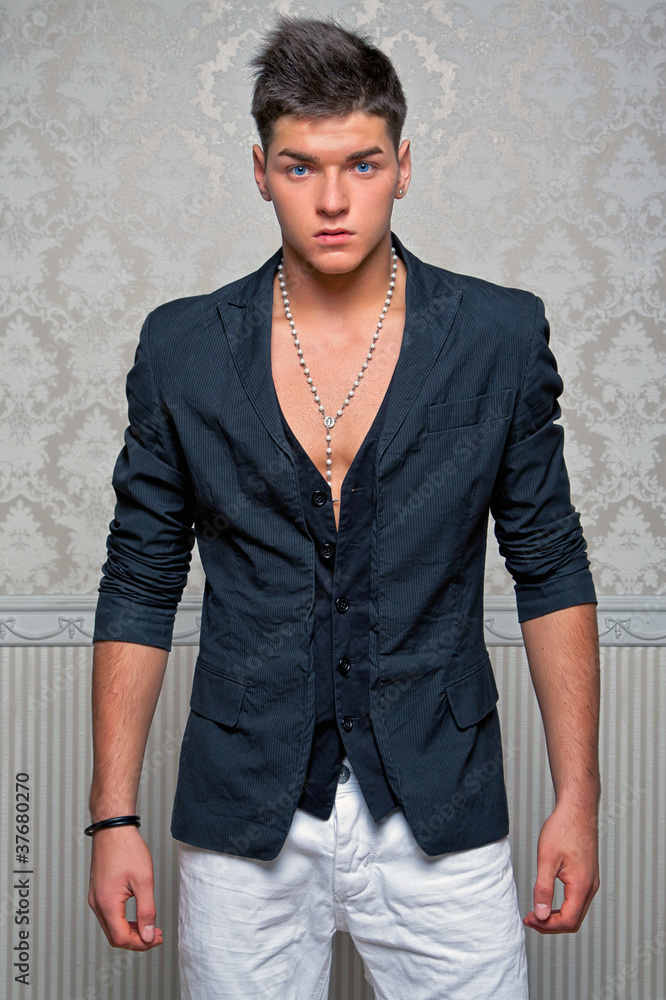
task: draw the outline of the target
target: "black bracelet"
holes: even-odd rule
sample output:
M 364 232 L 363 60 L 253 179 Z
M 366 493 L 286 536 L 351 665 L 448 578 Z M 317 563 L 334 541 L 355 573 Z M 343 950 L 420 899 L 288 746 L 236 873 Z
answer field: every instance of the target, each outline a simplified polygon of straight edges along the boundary
M 108 827 L 128 825 L 133 825 L 138 828 L 141 824 L 139 815 L 125 815 L 111 818 L 93 823 L 84 829 L 84 834 L 92 837 L 95 831 Z

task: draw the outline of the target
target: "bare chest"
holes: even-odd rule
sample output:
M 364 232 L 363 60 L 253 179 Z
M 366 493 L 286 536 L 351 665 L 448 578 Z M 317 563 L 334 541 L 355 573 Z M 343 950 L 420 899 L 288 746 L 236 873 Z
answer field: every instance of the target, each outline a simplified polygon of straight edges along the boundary
M 342 483 L 376 416 L 386 393 L 400 352 L 404 323 L 404 312 L 397 311 L 386 317 L 370 361 L 357 388 L 353 385 L 367 356 L 374 330 L 345 339 L 327 336 L 325 328 L 299 335 L 303 356 L 325 412 L 319 410 L 299 357 L 291 331 L 283 316 L 274 313 L 271 343 L 271 367 L 276 394 L 285 419 L 294 435 L 326 482 L 327 458 L 331 459 L 331 485 L 336 522 L 338 526 Z M 327 442 L 323 414 L 335 417 L 336 423 L 330 431 L 331 441 Z M 355 390 L 346 407 L 342 405 L 351 388 Z M 337 409 L 343 409 L 342 416 L 337 416 Z

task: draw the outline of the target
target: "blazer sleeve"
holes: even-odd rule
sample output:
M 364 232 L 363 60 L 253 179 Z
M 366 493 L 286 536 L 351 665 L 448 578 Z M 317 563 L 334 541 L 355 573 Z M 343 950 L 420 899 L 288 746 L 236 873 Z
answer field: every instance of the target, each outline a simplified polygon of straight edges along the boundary
M 561 415 L 558 399 L 564 389 L 555 358 L 549 347 L 550 331 L 542 300 L 537 297 L 528 355 L 509 433 L 491 498 L 491 511 L 500 552 L 514 581 L 519 622 L 578 604 L 597 601 L 579 514 L 570 501 L 570 484 L 563 454 L 564 430 L 556 421 Z
M 176 610 L 187 579 L 195 536 L 191 528 L 195 515 L 195 503 L 189 475 L 171 417 L 159 394 L 150 352 L 151 313 L 144 323 L 126 384 L 129 424 L 124 435 L 124 443 L 114 467 L 112 482 L 116 497 L 114 519 L 110 522 L 107 540 L 107 559 L 103 565 L 92 641 L 103 640 L 125 641 L 170 649 Z

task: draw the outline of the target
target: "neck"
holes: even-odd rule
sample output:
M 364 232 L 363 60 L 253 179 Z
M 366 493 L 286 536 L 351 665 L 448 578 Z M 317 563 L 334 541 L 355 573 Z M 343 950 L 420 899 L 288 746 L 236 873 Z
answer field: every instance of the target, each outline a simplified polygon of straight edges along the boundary
M 388 231 L 380 242 L 355 269 L 344 273 L 329 273 L 316 269 L 287 242 L 283 240 L 284 275 L 292 311 L 302 317 L 325 311 L 331 317 L 338 317 L 342 320 L 377 305 L 377 301 L 385 298 L 392 265 L 391 236 Z

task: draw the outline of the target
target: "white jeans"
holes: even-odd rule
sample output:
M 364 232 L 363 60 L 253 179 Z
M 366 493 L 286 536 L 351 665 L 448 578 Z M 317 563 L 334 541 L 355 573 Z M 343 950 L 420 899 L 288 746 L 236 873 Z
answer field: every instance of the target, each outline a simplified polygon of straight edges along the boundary
M 350 778 L 337 786 L 335 805 L 327 822 L 297 808 L 284 846 L 273 861 L 264 861 L 208 851 L 178 841 L 180 868 L 179 929 L 181 1000 L 327 1000 L 329 986 L 333 936 L 336 930 L 348 931 L 364 963 L 365 977 L 381 1000 L 528 1000 L 525 930 L 519 911 L 508 837 L 475 849 L 429 857 L 418 846 L 401 809 L 375 824 L 347 757 Z

